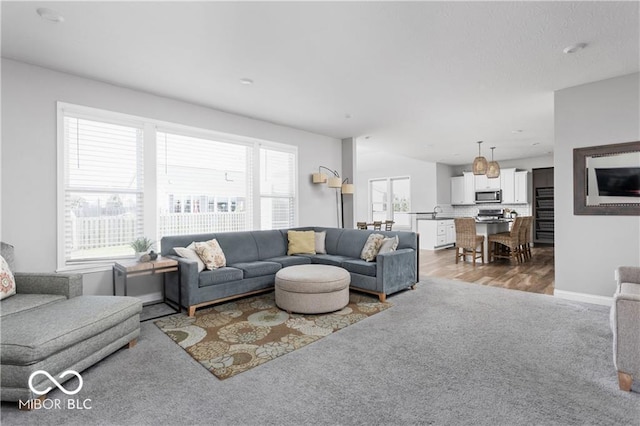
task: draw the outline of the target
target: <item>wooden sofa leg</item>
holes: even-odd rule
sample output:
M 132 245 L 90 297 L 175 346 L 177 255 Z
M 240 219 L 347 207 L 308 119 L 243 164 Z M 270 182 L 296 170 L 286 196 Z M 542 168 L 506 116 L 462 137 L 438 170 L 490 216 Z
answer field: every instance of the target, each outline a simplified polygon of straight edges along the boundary
M 416 284 L 413 284 L 410 288 L 412 289 L 410 290 L 415 290 L 416 288 Z
M 130 349 L 136 346 L 137 342 L 137 339 L 135 339 L 131 340 L 128 344 L 128 348 Z
M 618 371 L 618 376 L 619 386 L 620 390 L 627 391 L 631 391 L 632 384 L 633 380 L 632 376 L 626 373 Z
M 23 404 L 20 402 L 18 402 L 18 406 L 19 410 L 24 411 L 30 411 L 36 408 L 36 406 L 40 406 L 41 405 L 37 403 L 34 401 L 38 401 L 41 402 L 45 400 L 47 396 L 47 394 L 46 394 L 38 397 L 39 398 L 32 399 Z
M 196 307 L 194 306 L 189 306 L 188 309 L 188 316 L 190 317 L 194 317 L 195 315 Z
M 386 302 L 386 294 L 381 294 L 377 295 L 379 296 L 379 301 L 382 302 Z

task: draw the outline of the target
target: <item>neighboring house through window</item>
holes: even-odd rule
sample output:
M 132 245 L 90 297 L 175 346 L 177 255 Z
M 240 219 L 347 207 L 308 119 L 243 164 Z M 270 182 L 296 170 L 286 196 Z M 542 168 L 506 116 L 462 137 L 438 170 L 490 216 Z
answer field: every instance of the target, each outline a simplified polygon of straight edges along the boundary
M 291 146 L 251 139 L 68 104 L 58 103 L 59 129 L 59 230 L 58 269 L 112 262 L 114 258 L 134 256 L 129 243 L 139 236 L 146 236 L 155 241 L 157 250 L 162 236 L 231 231 L 286 228 L 297 226 L 297 149 Z

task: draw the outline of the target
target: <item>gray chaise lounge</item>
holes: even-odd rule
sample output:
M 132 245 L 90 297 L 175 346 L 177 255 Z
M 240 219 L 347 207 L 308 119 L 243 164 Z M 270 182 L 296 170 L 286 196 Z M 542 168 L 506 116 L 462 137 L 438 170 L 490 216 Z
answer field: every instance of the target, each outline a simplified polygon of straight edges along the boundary
M 76 274 L 14 273 L 17 293 L 0 301 L 0 324 L 2 331 L 0 339 L 1 377 L 1 401 L 20 401 L 19 406 L 28 409 L 32 408 L 33 401 L 46 399 L 46 395 L 36 395 L 29 387 L 29 376 L 37 370 L 44 370 L 61 383 L 75 376 L 59 377 L 60 373 L 70 369 L 80 372 L 126 345 L 134 346 L 140 331 L 139 317 L 142 307 L 141 300 L 130 297 L 100 296 L 82 296 L 82 275 Z M 57 388 L 44 374 L 36 374 L 33 380 L 33 387 L 40 391 L 50 386 Z M 1 253 L 13 270 L 13 246 L 2 243 Z
M 193 316 L 196 308 L 230 299 L 273 289 L 277 271 L 284 267 L 311 263 L 338 266 L 349 271 L 351 278 L 350 288 L 377 295 L 382 302 L 388 295 L 413 286 L 418 282 L 418 234 L 413 232 L 364 230 L 315 227 L 307 227 L 294 230 L 313 230 L 317 232 L 326 231 L 326 254 L 287 256 L 288 239 L 286 230 L 227 232 L 163 237 L 161 241 L 161 255 L 176 258 L 181 263 L 182 293 L 182 305 L 188 307 L 189 316 Z M 206 241 L 217 238 L 226 258 L 228 267 L 198 272 L 197 261 L 178 257 L 173 247 L 187 247 L 191 242 Z M 396 251 L 377 256 L 376 261 L 368 262 L 360 259 L 361 251 L 369 235 L 374 232 L 389 236 L 398 236 L 399 244 Z M 177 300 L 177 277 L 167 277 L 167 292 L 172 300 Z

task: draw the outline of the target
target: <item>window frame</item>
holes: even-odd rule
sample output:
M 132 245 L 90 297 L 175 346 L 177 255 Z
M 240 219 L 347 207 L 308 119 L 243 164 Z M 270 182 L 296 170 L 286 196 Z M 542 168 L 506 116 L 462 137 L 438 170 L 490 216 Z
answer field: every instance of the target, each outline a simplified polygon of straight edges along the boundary
M 57 139 L 57 180 L 56 184 L 57 196 L 57 242 L 57 266 L 56 271 L 96 272 L 110 270 L 115 260 L 123 257 L 72 261 L 66 261 L 65 256 L 65 176 L 66 172 L 64 119 L 66 115 L 97 121 L 120 125 L 132 125 L 143 129 L 143 225 L 144 235 L 153 240 L 159 250 L 158 227 L 158 217 L 157 136 L 158 132 L 176 133 L 197 138 L 210 139 L 227 143 L 248 146 L 252 156 L 252 193 L 247 195 L 252 197 L 253 229 L 261 229 L 260 158 L 260 149 L 262 148 L 286 152 L 294 155 L 294 208 L 293 227 L 298 226 L 299 216 L 299 158 L 297 146 L 242 135 L 238 135 L 123 113 L 58 101 L 56 105 Z
M 393 186 L 392 182 L 396 180 L 407 180 L 409 185 L 409 210 L 411 210 L 411 176 L 408 175 L 404 176 L 397 176 L 373 178 L 368 179 L 368 221 L 373 222 L 373 200 L 372 189 L 373 191 L 372 182 L 386 182 L 386 192 L 388 196 L 386 214 L 386 220 L 395 220 L 393 206 Z M 410 227 L 394 225 L 394 229 L 403 230 L 410 230 Z

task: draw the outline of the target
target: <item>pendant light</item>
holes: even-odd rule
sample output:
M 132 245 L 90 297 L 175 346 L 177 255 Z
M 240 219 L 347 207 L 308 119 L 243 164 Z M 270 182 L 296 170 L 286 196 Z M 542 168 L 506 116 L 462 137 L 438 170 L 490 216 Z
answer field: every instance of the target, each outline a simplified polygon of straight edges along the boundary
M 497 161 L 494 161 L 493 155 L 495 147 L 491 147 L 491 160 L 488 164 L 488 166 L 486 174 L 488 178 L 496 178 L 500 176 L 500 167 Z
M 488 165 L 487 161 L 485 157 L 481 156 L 481 145 L 484 141 L 478 141 L 478 148 L 479 152 L 478 157 L 474 158 L 472 169 L 474 175 L 485 175 L 487 171 Z

